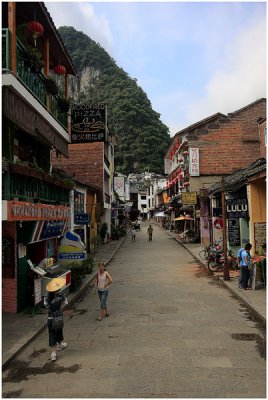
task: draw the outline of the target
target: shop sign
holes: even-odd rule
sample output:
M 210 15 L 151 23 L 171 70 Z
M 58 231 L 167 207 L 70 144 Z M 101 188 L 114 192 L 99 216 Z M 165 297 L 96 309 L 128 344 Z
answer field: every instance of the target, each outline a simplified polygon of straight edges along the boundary
M 240 233 L 239 220 L 237 219 L 229 219 L 228 222 L 228 234 L 229 244 L 232 246 L 240 246 Z
M 189 170 L 190 176 L 198 176 L 200 175 L 199 166 L 199 148 L 191 148 L 190 146 L 189 157 Z
M 74 217 L 74 222 L 75 224 L 79 224 L 84 225 L 89 223 L 90 221 L 90 215 L 87 213 L 82 213 L 80 214 L 75 214 Z
M 104 142 L 106 137 L 106 128 L 107 124 L 106 111 L 106 105 L 103 103 L 98 103 L 96 104 L 73 104 L 71 110 L 71 143 L 83 143 L 100 142 Z
M 78 253 L 79 252 L 73 253 L 59 253 L 58 255 L 58 259 L 61 260 L 82 260 L 86 259 L 87 255 L 85 250 L 84 252 Z
M 182 204 L 197 204 L 197 192 L 182 192 L 181 195 L 182 200 Z
M 257 223 L 254 223 L 254 234 L 255 248 L 255 252 L 259 253 L 260 254 L 262 250 L 263 252 L 262 246 L 265 242 L 266 244 L 266 222 L 261 222 Z
M 71 211 L 70 207 L 64 206 L 48 205 L 36 203 L 23 202 L 19 201 L 8 201 L 8 213 L 7 217 L 8 221 L 18 221 L 49 220 L 66 220 L 70 219 Z
M 46 239 L 61 236 L 65 225 L 65 221 L 45 221 L 43 225 L 40 237 L 40 239 Z
M 120 197 L 124 197 L 125 192 L 125 188 L 124 177 L 114 177 L 114 189 L 118 195 Z
M 230 199 L 226 200 L 226 207 L 227 215 L 228 219 L 243 218 L 247 218 L 248 216 L 248 208 L 247 199 L 245 198 L 243 199 Z

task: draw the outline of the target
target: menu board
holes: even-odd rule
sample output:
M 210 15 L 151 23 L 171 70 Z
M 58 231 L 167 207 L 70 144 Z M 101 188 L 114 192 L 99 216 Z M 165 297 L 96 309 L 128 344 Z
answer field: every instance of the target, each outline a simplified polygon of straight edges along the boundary
M 41 278 L 37 278 L 35 279 L 34 280 L 34 295 L 35 305 L 36 305 L 41 302 L 42 298 L 41 289 Z
M 240 234 L 239 219 L 228 219 L 228 234 L 229 244 L 232 246 L 240 246 Z
M 255 252 L 260 253 L 261 253 L 263 244 L 266 243 L 266 222 L 260 222 L 254 224 L 254 228 L 255 244 Z

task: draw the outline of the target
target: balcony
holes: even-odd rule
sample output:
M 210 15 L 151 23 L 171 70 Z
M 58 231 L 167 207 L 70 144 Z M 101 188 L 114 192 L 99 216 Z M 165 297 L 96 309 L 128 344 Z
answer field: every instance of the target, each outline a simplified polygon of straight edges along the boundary
M 17 58 L 17 77 L 20 81 L 42 105 L 60 124 L 67 131 L 67 114 L 65 111 L 64 113 L 60 112 L 60 98 L 58 95 L 54 95 L 48 94 L 44 83 L 46 78 L 43 73 L 36 73 L 32 72 L 26 64 L 23 56 L 24 52 L 24 47 L 17 38 L 17 46 L 16 50 Z M 10 69 L 10 57 L 9 50 L 10 46 L 9 39 L 9 29 L 2 29 L 2 68 L 3 72 L 8 72 Z
M 2 200 L 11 200 L 15 198 L 24 201 L 32 201 L 30 202 L 38 201 L 43 203 L 68 204 L 69 202 L 69 191 L 72 187 L 72 183 L 63 180 L 44 172 L 35 170 L 26 165 L 14 164 L 10 164 L 8 170 L 3 174 L 2 183 Z

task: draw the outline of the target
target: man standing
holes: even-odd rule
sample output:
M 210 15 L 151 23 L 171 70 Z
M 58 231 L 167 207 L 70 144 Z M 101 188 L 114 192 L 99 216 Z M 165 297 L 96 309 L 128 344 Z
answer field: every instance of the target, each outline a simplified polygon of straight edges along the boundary
M 240 272 L 239 274 L 238 287 L 241 288 L 242 288 L 242 268 L 241 270 L 242 264 L 242 253 L 245 249 L 246 250 L 246 245 L 249 248 L 249 252 L 251 250 L 252 246 L 250 243 L 247 243 L 245 246 L 239 249 L 237 255 L 237 264 L 239 268 Z
M 153 241 L 152 240 L 153 229 L 151 225 L 150 224 L 147 230 L 147 234 L 149 235 L 149 241 Z
M 251 289 L 248 285 L 249 280 L 250 276 L 251 264 L 251 258 L 250 251 L 252 247 L 253 246 L 249 243 L 248 242 L 245 246 L 245 248 L 241 255 L 242 259 L 241 261 L 242 279 L 242 288 L 246 290 L 250 290 Z

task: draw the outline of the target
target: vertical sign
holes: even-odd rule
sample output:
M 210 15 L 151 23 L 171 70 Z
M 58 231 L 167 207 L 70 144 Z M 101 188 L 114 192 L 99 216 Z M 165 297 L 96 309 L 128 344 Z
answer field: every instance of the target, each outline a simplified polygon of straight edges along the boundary
M 198 176 L 200 175 L 199 168 L 199 148 L 190 148 L 189 157 L 189 168 L 190 176 Z
M 164 173 L 168 175 L 170 174 L 172 165 L 172 161 L 169 159 L 164 159 Z

